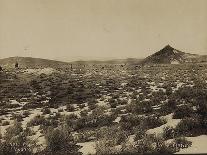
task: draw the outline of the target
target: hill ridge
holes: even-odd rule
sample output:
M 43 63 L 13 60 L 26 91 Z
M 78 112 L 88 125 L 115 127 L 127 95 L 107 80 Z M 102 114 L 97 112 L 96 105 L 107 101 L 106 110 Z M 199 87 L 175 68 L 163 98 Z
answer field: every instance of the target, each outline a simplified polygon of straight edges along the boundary
M 145 58 L 141 63 L 144 64 L 175 64 L 186 63 L 195 62 L 199 62 L 202 60 L 198 60 L 203 56 L 197 55 L 199 54 L 194 54 L 183 52 L 172 47 L 173 46 L 167 45 L 165 47 L 151 55 Z

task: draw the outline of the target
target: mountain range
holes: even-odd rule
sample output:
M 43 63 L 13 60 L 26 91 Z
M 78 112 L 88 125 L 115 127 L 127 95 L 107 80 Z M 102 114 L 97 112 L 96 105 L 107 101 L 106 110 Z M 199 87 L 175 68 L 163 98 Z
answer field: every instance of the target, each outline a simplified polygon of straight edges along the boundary
M 207 55 L 201 55 L 186 53 L 181 51 L 174 48 L 169 45 L 168 45 L 164 47 L 164 48 L 157 52 L 149 56 L 144 59 L 133 58 L 123 59 L 118 59 L 103 61 L 94 60 L 90 61 L 81 61 L 65 62 L 53 60 L 43 59 L 39 58 L 25 57 L 12 57 L 1 59 L 0 60 L 0 65 L 2 66 L 9 67 L 13 67 L 16 62 L 22 67 L 31 68 L 38 67 L 42 68 L 49 67 L 54 68 L 58 68 L 70 66 L 70 64 L 138 64 L 142 65 L 153 64 L 173 64 L 194 63 L 206 63 L 207 61 Z

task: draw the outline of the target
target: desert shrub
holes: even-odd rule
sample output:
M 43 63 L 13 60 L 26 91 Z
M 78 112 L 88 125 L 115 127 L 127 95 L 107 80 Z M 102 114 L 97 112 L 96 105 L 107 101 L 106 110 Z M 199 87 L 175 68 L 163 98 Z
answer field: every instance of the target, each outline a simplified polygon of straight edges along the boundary
M 0 116 L 8 114 L 8 111 L 4 109 L 0 109 Z
M 53 129 L 49 129 L 47 132 L 45 137 L 46 139 L 47 146 L 45 150 L 44 149 L 45 154 L 54 154 L 61 155 L 65 154 L 70 155 L 74 155 L 81 154 L 78 151 L 80 147 L 75 143 L 73 137 L 69 131 L 68 131 L 66 127 L 59 127 L 61 128 Z
M 9 127 L 6 129 L 5 138 L 9 140 L 10 139 L 13 137 L 14 137 L 19 134 L 23 131 L 23 129 L 21 125 L 22 124 L 16 121 L 14 121 L 14 125 Z
M 11 126 L 8 128 L 7 129 L 4 138 L 3 136 L 4 140 L 0 145 L 1 145 L 0 150 L 0 154 L 5 155 L 28 155 L 33 154 L 35 150 L 38 151 L 40 147 L 41 146 L 37 145 L 36 141 L 32 140 L 28 138 L 28 133 L 21 127 L 21 123 L 19 123 L 15 121 L 13 126 Z
M 96 133 L 97 135 L 96 131 L 97 133 L 96 129 L 94 132 L 94 130 L 90 130 L 89 128 L 89 130 L 85 129 L 86 130 L 82 130 L 75 134 L 74 137 L 75 141 L 78 142 L 82 142 L 80 143 L 91 141 L 96 139 Z
M 157 116 L 154 115 L 145 117 L 146 116 L 132 115 L 125 115 L 121 117 L 121 121 L 120 121 L 122 129 L 125 130 L 129 131 L 129 132 L 133 131 L 133 128 L 138 127 L 145 131 L 145 130 L 153 128 L 158 127 L 166 123 L 166 121 L 162 119 L 161 119 Z
M 116 108 L 117 105 L 118 107 L 118 103 L 116 99 L 111 99 L 113 98 L 109 99 L 109 103 L 111 107 L 112 108 Z
M 194 97 L 194 92 L 192 88 L 190 87 L 180 87 L 176 92 L 178 97 L 182 99 L 186 100 L 192 97 L 193 95 Z
M 132 112 L 137 114 L 152 113 L 153 112 L 153 108 L 152 107 L 151 102 L 147 101 L 141 101 L 143 102 L 139 102 L 135 104 L 134 104 L 132 108 L 133 108 L 132 111 Z
M 24 133 L 28 136 L 31 136 L 35 134 L 36 133 L 32 130 L 30 129 L 32 128 L 27 127 L 24 129 Z
M 24 117 L 28 117 L 30 114 L 30 112 L 28 111 L 23 111 L 23 115 Z
M 201 116 L 206 117 L 207 115 L 206 113 L 207 109 L 207 99 L 206 101 L 207 97 L 207 94 L 206 96 L 198 97 L 196 106 L 197 108 L 197 114 L 198 112 Z
M 20 105 L 18 104 L 7 104 L 5 108 L 7 108 L 11 109 L 20 107 Z
M 95 117 L 97 117 L 104 114 L 104 112 L 106 109 L 106 107 L 104 106 L 97 106 L 92 112 L 92 116 Z
M 118 93 L 113 93 L 112 95 L 112 99 L 118 99 L 120 94 Z
M 137 153 L 137 149 L 134 142 L 127 141 L 125 143 L 124 141 L 121 145 L 121 149 L 120 152 L 117 153 L 117 155 L 137 155 L 136 151 Z
M 45 103 L 45 106 L 48 106 L 50 108 L 58 109 L 59 105 L 62 105 L 64 103 L 55 102 L 53 103 L 52 101 L 48 101 L 50 102 L 46 105 Z M 52 102 L 52 103 L 51 104 L 51 102 Z
M 67 125 L 74 129 L 77 129 L 77 126 L 78 116 L 74 114 L 70 114 L 70 115 L 65 116 L 64 120 L 65 118 L 65 121 L 66 125 Z
M 175 152 L 175 149 L 172 147 L 168 147 L 170 146 L 166 145 L 164 139 L 160 137 L 158 137 L 154 135 L 148 135 L 146 134 L 143 138 L 137 141 L 135 141 L 135 145 L 133 147 L 129 149 L 125 146 L 126 147 L 122 147 L 122 153 L 121 151 L 120 155 L 132 154 L 134 155 L 141 154 L 171 154 Z
M 158 127 L 166 123 L 166 121 L 162 119 L 161 119 L 157 116 L 154 115 L 145 117 L 144 116 L 134 115 L 125 115 L 121 117 L 121 121 L 120 122 L 123 129 L 124 130 L 126 130 L 130 132 L 132 131 L 134 127 L 138 126 L 142 128 L 144 130 L 150 129 L 153 128 Z
M 175 134 L 175 129 L 173 127 L 167 126 L 168 127 L 164 127 L 163 132 L 163 137 L 165 140 L 172 139 L 174 138 Z
M 122 99 L 119 99 L 117 100 L 119 105 L 126 105 L 128 102 L 128 100 L 124 99 L 120 100 Z
M 162 137 L 157 137 L 154 135 L 146 135 L 144 138 L 139 141 L 136 142 L 137 153 L 146 154 L 150 154 L 154 153 L 152 154 L 163 153 L 171 153 L 175 151 L 173 150 L 171 150 L 173 149 L 165 145 L 164 139 L 160 138 Z
M 11 144 L 8 144 L 4 142 L 0 141 L 0 154 L 3 155 L 15 155 L 15 150 L 13 149 L 12 148 Z
M 36 149 L 36 151 L 38 151 L 40 147 L 40 146 L 36 144 L 36 141 L 32 140 L 29 139 L 26 134 L 25 135 L 23 131 L 22 133 L 21 133 L 9 140 L 5 139 L 5 142 L 4 140 L 3 145 L 1 149 L 2 149 L 2 154 L 9 155 L 9 154 L 14 155 L 32 155 Z
M 207 127 L 207 118 L 203 118 L 201 122 L 201 125 L 203 129 L 206 129 Z M 207 131 L 204 133 L 205 135 L 207 132 Z
M 138 94 L 139 93 L 135 91 L 129 96 L 133 99 L 136 99 Z
M 166 123 L 166 120 L 162 119 L 157 116 L 156 116 L 152 115 L 154 116 L 149 116 L 145 118 L 142 120 L 143 124 L 143 126 L 147 127 L 145 128 L 148 129 L 155 128 L 160 126 Z
M 88 108 L 91 110 L 95 110 L 93 109 L 97 108 L 97 104 L 88 104 Z
M 130 113 L 134 112 L 134 108 L 136 105 L 136 103 L 132 102 L 129 104 L 127 104 L 125 108 L 126 108 L 126 112 L 129 113 Z
M 0 143 L 2 138 L 1 128 L 0 129 Z
M 45 120 L 44 117 L 44 116 L 37 115 L 37 117 L 36 115 L 33 119 L 29 120 L 31 121 L 27 123 L 27 125 L 28 127 L 35 126 L 43 124 L 44 120 Z
M 58 111 L 59 113 L 64 111 L 63 108 L 59 108 Z
M 140 101 L 144 100 L 145 98 L 144 94 L 139 94 L 138 99 Z
M 115 109 L 111 109 L 111 112 L 115 114 L 115 115 L 122 114 L 124 113 L 122 109 L 120 108 L 113 108 Z
M 19 122 L 23 121 L 23 115 L 17 114 L 12 114 L 11 120 L 12 119 L 13 120 L 17 120 Z
M 37 104 L 37 103 L 32 101 L 32 102 L 25 104 L 22 108 L 23 110 L 32 109 L 41 108 L 41 104 Z
M 112 121 L 116 118 L 114 118 L 110 115 L 102 114 L 104 115 L 89 114 L 91 115 L 87 115 L 89 116 L 79 118 L 76 122 L 75 120 L 75 123 L 73 123 L 75 127 L 76 131 L 77 130 L 85 128 L 93 128 L 105 126 L 110 125 L 114 122 Z
M 200 122 L 202 128 L 205 129 L 207 128 L 207 113 L 206 115 L 207 107 L 207 99 L 206 101 L 207 97 L 207 94 L 206 97 L 201 97 L 197 100 L 198 104 L 196 105 L 197 109 L 197 113 L 200 117 L 201 121 Z M 205 131 L 204 135 L 206 133 Z
M 73 112 L 75 109 L 73 105 L 69 104 L 67 104 L 66 107 L 66 111 L 71 112 Z
M 202 131 L 198 129 L 201 129 L 200 124 L 199 118 L 197 117 L 193 118 L 185 118 L 179 122 L 175 129 L 176 135 L 179 136 L 191 136 L 195 134 L 202 133 Z
M 53 112 L 53 115 L 50 115 L 49 118 L 52 118 L 57 120 L 61 118 L 62 117 L 60 112 Z
M 82 110 L 80 113 L 80 116 L 83 117 L 87 116 L 88 114 L 88 110 L 84 109 L 86 110 Z
M 128 136 L 127 132 L 122 130 L 119 126 L 112 126 L 110 127 L 106 127 L 102 128 L 98 131 L 96 136 L 98 140 L 102 139 L 106 139 L 107 140 L 109 144 L 107 145 L 112 146 L 114 146 L 119 145 L 126 140 Z
M 93 126 L 98 127 L 107 126 L 111 125 L 113 121 L 115 118 L 112 117 L 114 116 L 103 114 L 105 115 L 102 115 L 96 118 L 92 118 L 94 119 L 94 123 L 90 124 Z
M 59 122 L 58 121 L 56 118 L 52 117 L 52 118 L 45 119 L 41 122 L 40 127 L 40 129 L 44 132 L 45 131 L 50 127 L 54 128 L 58 127 Z
M 109 103 L 111 107 L 111 108 L 115 108 L 119 105 L 118 104 L 117 102 L 109 102 Z
M 67 115 L 66 118 L 66 119 L 70 120 L 68 119 L 78 119 L 78 116 L 75 114 L 69 114 L 71 115 Z
M 121 117 L 120 124 L 122 129 L 126 131 L 132 132 L 133 128 L 134 127 L 140 125 L 141 122 L 143 118 L 137 115 L 122 115 Z
M 187 105 L 185 105 L 177 107 L 174 113 L 173 118 L 176 119 L 181 119 L 185 117 L 190 117 L 192 115 L 194 111 L 193 111 L 192 107 L 191 107 Z
M 48 108 L 43 108 L 41 111 L 43 115 L 50 114 L 51 112 L 52 111 Z
M 80 109 L 83 109 L 85 106 L 84 102 L 83 104 L 80 104 L 78 105 Z
M 176 101 L 172 99 L 171 98 L 168 102 L 162 105 L 159 111 L 161 115 L 166 115 L 171 113 L 175 110 L 173 109 L 176 109 Z
M 169 96 L 173 93 L 172 87 L 171 86 L 167 86 L 166 89 L 166 95 Z
M 144 138 L 144 137 L 146 133 L 146 129 L 145 129 L 140 125 L 141 126 L 137 126 L 135 129 L 135 136 L 134 140 L 137 141 L 143 138 Z
M 120 152 L 114 145 L 113 147 L 109 145 L 108 140 L 104 139 L 97 141 L 96 144 L 96 148 L 95 146 L 96 150 L 96 154 L 99 155 L 109 155 L 118 154 Z
M 88 101 L 88 105 L 95 104 L 97 103 L 97 100 L 94 98 L 89 98 Z
M 95 154 L 99 155 L 103 155 L 116 154 L 121 151 L 119 150 L 116 146 L 121 144 L 122 142 L 126 141 L 126 140 L 128 136 L 126 132 L 122 131 L 120 127 L 116 126 L 111 126 L 113 127 L 107 127 L 100 129 L 97 133 L 96 149 L 97 153 Z
M 10 122 L 8 121 L 3 121 L 2 126 L 6 126 L 10 124 Z

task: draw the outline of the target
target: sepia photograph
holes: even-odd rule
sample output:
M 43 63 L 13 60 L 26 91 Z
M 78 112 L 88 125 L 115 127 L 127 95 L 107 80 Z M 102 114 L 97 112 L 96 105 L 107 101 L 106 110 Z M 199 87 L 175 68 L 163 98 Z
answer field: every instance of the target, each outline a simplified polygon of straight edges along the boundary
M 132 155 L 155 154 L 207 154 L 207 0 L 0 0 L 0 155 Z

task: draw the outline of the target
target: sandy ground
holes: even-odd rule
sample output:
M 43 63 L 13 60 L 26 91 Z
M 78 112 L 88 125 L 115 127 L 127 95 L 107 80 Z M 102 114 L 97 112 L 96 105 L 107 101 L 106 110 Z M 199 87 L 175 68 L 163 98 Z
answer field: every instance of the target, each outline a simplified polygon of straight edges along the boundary
M 25 73 L 32 74 L 30 73 L 38 74 L 42 74 L 43 73 L 48 75 L 51 74 L 56 71 L 57 70 L 55 70 L 52 68 L 45 68 L 43 69 L 27 69 L 26 68 Z
M 121 117 L 118 116 L 113 122 L 119 123 L 121 121 Z
M 175 128 L 177 125 L 181 120 L 182 119 L 173 119 L 172 116 L 173 118 L 173 113 L 170 114 L 162 117 L 160 118 L 164 118 L 167 122 L 167 123 L 159 127 L 147 130 L 147 133 L 150 134 L 157 134 L 155 135 L 162 134 L 163 133 L 163 129 L 168 126 Z
M 83 143 L 78 143 L 77 145 L 83 146 L 82 147 L 79 151 L 83 153 L 83 155 L 94 154 L 96 153 L 95 144 L 95 142 L 87 142 Z
M 22 127 L 25 128 L 26 128 L 28 122 L 32 120 L 35 116 L 40 115 L 42 114 L 41 109 L 36 109 L 28 111 L 31 113 L 29 116 L 24 118 L 22 122 Z
M 200 135 L 202 136 L 192 137 L 186 137 L 188 140 L 192 142 L 192 146 L 191 147 L 182 149 L 178 152 L 175 154 L 198 154 L 205 153 L 206 155 L 207 151 L 207 135 Z
M 0 126 L 0 132 L 3 137 L 6 132 L 6 129 L 12 125 L 8 125 L 6 126 Z M 10 124 L 11 124 L 11 123 L 10 122 Z

